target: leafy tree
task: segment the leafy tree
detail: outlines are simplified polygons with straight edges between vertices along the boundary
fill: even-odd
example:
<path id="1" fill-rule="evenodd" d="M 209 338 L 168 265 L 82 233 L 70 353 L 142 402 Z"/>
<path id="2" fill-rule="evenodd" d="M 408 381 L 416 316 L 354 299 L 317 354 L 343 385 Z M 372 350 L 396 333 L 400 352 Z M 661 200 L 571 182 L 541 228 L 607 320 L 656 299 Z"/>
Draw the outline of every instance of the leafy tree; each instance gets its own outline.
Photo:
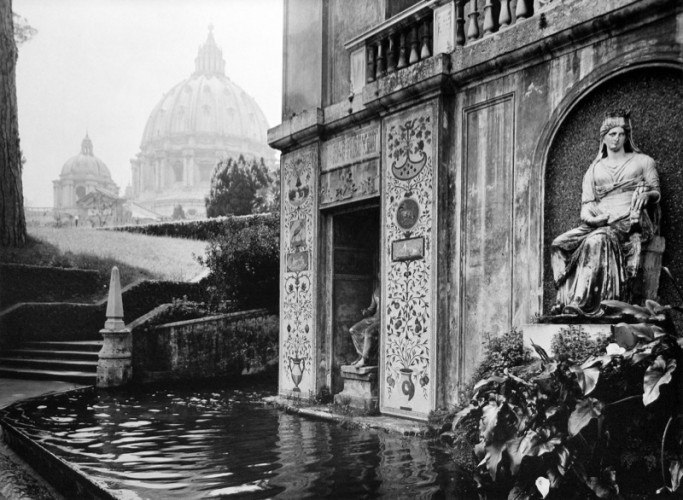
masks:
<path id="1" fill-rule="evenodd" d="M 278 308 L 279 257 L 279 219 L 273 218 L 255 217 L 250 224 L 243 226 L 227 226 L 223 232 L 210 240 L 205 256 L 198 258 L 199 262 L 210 269 L 208 280 L 210 295 L 214 301 L 231 303 L 238 308 L 266 307 L 273 312 Z"/>
<path id="2" fill-rule="evenodd" d="M 210 193 L 205 199 L 205 204 L 208 218 L 227 215 L 244 215 L 263 212 L 272 207 L 275 196 L 269 193 L 274 182 L 263 159 L 247 161 L 241 154 L 237 161 L 233 159 L 221 160 L 217 165 L 212 175 Z"/>
<path id="3" fill-rule="evenodd" d="M 186 219 L 186 216 L 183 208 L 182 205 L 178 204 L 173 207 L 175 208 L 174 209 L 171 218 L 174 220 L 182 220 Z"/>
<path id="4" fill-rule="evenodd" d="M 26 224 L 24 210 L 22 175 L 22 156 L 20 148 L 17 111 L 16 86 L 16 71 L 17 49 L 14 36 L 12 5 L 11 0 L 0 0 L 0 107 L 3 111 L 0 115 L 0 244 L 4 247 L 24 247 L 26 240 Z"/>

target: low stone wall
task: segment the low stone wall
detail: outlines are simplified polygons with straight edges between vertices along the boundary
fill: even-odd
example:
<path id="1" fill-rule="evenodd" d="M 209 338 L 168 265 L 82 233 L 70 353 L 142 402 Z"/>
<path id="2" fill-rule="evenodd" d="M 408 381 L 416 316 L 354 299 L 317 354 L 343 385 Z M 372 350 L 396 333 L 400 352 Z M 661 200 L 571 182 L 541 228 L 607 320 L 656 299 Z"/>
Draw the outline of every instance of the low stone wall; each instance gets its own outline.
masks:
<path id="1" fill-rule="evenodd" d="M 265 322 L 268 316 L 266 309 L 258 309 L 178 322 L 147 328 L 142 325 L 127 325 L 133 327 L 133 378 L 135 382 L 142 383 L 171 380 L 180 380 L 239 376 L 245 367 L 244 356 L 244 341 L 246 320 L 262 318 Z"/>

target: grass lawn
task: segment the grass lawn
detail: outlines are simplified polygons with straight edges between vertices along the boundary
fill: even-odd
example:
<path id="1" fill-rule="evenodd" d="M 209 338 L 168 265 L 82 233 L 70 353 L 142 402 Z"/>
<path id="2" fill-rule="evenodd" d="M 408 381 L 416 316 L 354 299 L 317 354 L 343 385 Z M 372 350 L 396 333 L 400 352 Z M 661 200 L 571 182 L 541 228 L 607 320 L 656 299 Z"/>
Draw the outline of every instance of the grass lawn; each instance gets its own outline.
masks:
<path id="1" fill-rule="evenodd" d="M 197 263 L 194 255 L 204 256 L 206 242 L 185 239 L 149 236 L 129 233 L 97 230 L 89 228 L 72 228 L 28 227 L 29 241 L 27 246 L 21 249 L 0 249 L 0 262 L 87 269 L 95 269 L 108 276 L 114 264 L 119 268 L 122 286 L 140 279 L 159 279 L 181 281 L 189 281 L 203 272 L 204 268 Z"/>

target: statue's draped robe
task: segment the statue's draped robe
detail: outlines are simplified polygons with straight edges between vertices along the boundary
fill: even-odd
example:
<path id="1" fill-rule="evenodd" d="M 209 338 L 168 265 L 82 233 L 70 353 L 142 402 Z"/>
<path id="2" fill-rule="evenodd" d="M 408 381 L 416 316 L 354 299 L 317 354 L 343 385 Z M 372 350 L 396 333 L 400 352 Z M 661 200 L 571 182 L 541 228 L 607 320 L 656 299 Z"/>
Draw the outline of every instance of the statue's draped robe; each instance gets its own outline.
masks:
<path id="1" fill-rule="evenodd" d="M 350 332 L 354 346 L 359 356 L 363 356 L 370 361 L 375 361 L 377 357 L 377 350 L 380 314 L 380 291 L 378 286 L 373 293 L 370 306 L 368 308 L 368 312 L 372 315 L 361 320 L 350 328 Z"/>
<path id="2" fill-rule="evenodd" d="M 589 316 L 601 314 L 600 301 L 609 299 L 628 300 L 628 282 L 637 269 L 637 265 L 630 263 L 640 257 L 640 245 L 650 240 L 653 234 L 653 224 L 645 209 L 639 214 L 631 214 L 632 204 L 638 194 L 644 191 L 655 191 L 659 196 L 659 181 L 654 161 L 647 155 L 635 153 L 617 168 L 609 168 L 603 160 L 596 161 L 589 168 L 583 179 L 582 202 L 593 217 L 603 214 L 609 214 L 608 225 L 597 228 L 588 224 L 585 219 L 580 226 L 557 237 L 551 245 L 551 261 L 555 283 L 558 289 L 557 302 L 560 307 L 571 306 Z"/>

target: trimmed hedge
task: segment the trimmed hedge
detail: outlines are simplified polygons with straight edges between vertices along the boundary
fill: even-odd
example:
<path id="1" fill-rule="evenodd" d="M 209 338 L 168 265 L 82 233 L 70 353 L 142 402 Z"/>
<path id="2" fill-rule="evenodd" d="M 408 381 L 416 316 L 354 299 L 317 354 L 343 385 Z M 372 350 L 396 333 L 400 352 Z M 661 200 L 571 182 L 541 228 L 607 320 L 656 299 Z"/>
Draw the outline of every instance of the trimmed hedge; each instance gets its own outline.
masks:
<path id="1" fill-rule="evenodd" d="M 82 301 L 100 292 L 101 297 L 105 297 L 108 282 L 102 279 L 97 271 L 93 270 L 75 269 L 26 265 L 22 264 L 0 264 L 0 310 L 21 302 L 51 302 L 56 300 L 74 302 Z"/>
<path id="2" fill-rule="evenodd" d="M 156 224 L 119 226 L 101 229 L 135 233 L 153 236 L 163 236 L 208 241 L 225 234 L 236 234 L 245 228 L 257 225 L 268 225 L 279 231 L 280 218 L 278 214 L 267 213 L 242 216 L 227 216 L 198 220 L 165 222 Z"/>
<path id="3" fill-rule="evenodd" d="M 205 282 L 192 283 L 184 282 L 158 281 L 143 281 L 131 287 L 122 294 L 125 320 L 128 323 L 136 319 L 162 304 L 173 302 L 173 299 L 177 299 L 185 297 L 190 301 L 199 302 L 206 302 L 209 298 Z"/>
<path id="4" fill-rule="evenodd" d="M 97 304 L 47 303 L 24 303 L 0 316 L 0 349 L 10 347 L 19 342 L 35 340 L 100 340 L 99 330 L 104 327 L 106 307 L 106 301 Z M 203 301 L 207 299 L 206 285 L 198 283 L 152 281 L 143 281 L 122 292 L 125 322 L 129 323 L 162 304 L 172 302 L 174 298 L 186 297 L 190 300 Z"/>
<path id="5" fill-rule="evenodd" d="M 21 342 L 32 341 L 89 340 L 102 340 L 98 330 L 104 328 L 106 304 L 33 303 L 24 303 L 18 307 L 0 316 L 0 349 L 9 348 Z"/>

